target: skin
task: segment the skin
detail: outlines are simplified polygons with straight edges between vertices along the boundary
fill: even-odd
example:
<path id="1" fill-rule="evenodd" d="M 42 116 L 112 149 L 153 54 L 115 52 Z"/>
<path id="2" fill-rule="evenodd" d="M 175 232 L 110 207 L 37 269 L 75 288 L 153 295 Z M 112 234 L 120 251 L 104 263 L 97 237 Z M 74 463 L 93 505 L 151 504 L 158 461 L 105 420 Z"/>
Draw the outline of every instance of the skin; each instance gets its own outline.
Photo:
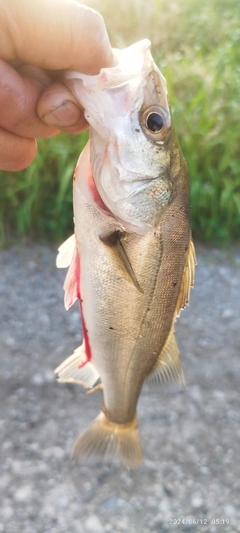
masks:
<path id="1" fill-rule="evenodd" d="M 89 127 L 83 115 L 83 110 L 70 91 L 59 79 L 62 70 L 68 69 L 96 75 L 101 68 L 112 66 L 112 54 L 106 29 L 101 15 L 74 0 L 18 0 L 0 0 L 0 134 L 0 168 L 4 170 L 18 171 L 28 166 L 34 158 L 37 150 L 36 137 L 50 137 L 57 134 L 60 130 L 70 133 L 78 133 Z"/>

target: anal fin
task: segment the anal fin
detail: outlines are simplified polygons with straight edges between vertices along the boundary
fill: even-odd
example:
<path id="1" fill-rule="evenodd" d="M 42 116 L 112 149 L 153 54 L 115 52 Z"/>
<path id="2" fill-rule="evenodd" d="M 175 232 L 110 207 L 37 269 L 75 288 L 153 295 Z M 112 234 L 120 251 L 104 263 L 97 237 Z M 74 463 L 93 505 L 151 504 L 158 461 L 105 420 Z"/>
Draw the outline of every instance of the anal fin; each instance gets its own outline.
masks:
<path id="1" fill-rule="evenodd" d="M 181 362 L 173 328 L 169 335 L 164 347 L 157 360 L 153 369 L 149 375 L 146 381 L 153 383 L 166 383 L 171 381 L 175 381 L 181 385 L 185 385 L 185 380 Z"/>
<path id="2" fill-rule="evenodd" d="M 89 361 L 87 359 L 85 351 L 84 342 L 83 345 L 76 349 L 71 356 L 70 356 L 65 360 L 56 368 L 54 372 L 56 374 L 58 382 L 62 382 L 75 383 L 80 384 L 86 388 L 92 389 L 96 386 L 98 382 L 100 377 L 98 373 L 93 364 Z"/>

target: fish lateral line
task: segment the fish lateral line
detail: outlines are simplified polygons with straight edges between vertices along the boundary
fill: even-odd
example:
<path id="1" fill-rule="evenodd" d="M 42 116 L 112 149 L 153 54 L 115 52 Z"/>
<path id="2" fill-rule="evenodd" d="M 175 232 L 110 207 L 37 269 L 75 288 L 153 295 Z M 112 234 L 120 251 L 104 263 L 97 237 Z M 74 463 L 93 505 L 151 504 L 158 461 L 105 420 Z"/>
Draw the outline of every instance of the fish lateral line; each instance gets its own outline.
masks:
<path id="1" fill-rule="evenodd" d="M 127 278 L 141 294 L 145 294 L 139 283 L 128 256 L 126 251 L 121 240 L 121 239 L 126 233 L 119 230 L 117 230 L 107 235 L 99 235 L 100 241 L 111 249 L 115 255 L 115 256 L 120 263 L 123 268 L 125 273 L 127 274 Z"/>

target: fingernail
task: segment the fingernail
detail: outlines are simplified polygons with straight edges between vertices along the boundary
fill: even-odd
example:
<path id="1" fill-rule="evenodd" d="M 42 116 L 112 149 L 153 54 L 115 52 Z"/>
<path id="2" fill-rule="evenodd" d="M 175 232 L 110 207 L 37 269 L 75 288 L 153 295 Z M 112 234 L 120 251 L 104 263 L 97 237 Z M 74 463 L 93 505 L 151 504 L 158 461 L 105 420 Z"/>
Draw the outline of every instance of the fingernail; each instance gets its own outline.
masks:
<path id="1" fill-rule="evenodd" d="M 56 107 L 49 110 L 43 115 L 42 120 L 46 123 L 51 125 L 56 126 L 66 127 L 74 125 L 80 118 L 83 114 L 82 110 L 72 102 L 68 100 L 66 100 Z"/>

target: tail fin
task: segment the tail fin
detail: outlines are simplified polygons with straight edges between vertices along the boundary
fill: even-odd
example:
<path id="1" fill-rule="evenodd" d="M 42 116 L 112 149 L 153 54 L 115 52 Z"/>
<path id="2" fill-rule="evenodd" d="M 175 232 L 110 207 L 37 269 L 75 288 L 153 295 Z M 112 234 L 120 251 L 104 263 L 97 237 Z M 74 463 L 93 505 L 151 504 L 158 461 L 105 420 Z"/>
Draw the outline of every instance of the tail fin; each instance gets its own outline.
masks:
<path id="1" fill-rule="evenodd" d="M 118 456 L 122 464 L 129 469 L 134 469 L 139 467 L 142 461 L 142 453 L 139 436 L 136 417 L 135 416 L 131 423 L 124 424 L 120 424 L 112 422 L 105 415 L 102 410 L 99 415 L 93 422 L 89 428 L 78 438 L 74 445 L 72 452 L 72 458 L 83 457 L 88 458 L 93 456 L 97 457 L 101 460 L 108 459 L 112 460 L 114 456 Z"/>

